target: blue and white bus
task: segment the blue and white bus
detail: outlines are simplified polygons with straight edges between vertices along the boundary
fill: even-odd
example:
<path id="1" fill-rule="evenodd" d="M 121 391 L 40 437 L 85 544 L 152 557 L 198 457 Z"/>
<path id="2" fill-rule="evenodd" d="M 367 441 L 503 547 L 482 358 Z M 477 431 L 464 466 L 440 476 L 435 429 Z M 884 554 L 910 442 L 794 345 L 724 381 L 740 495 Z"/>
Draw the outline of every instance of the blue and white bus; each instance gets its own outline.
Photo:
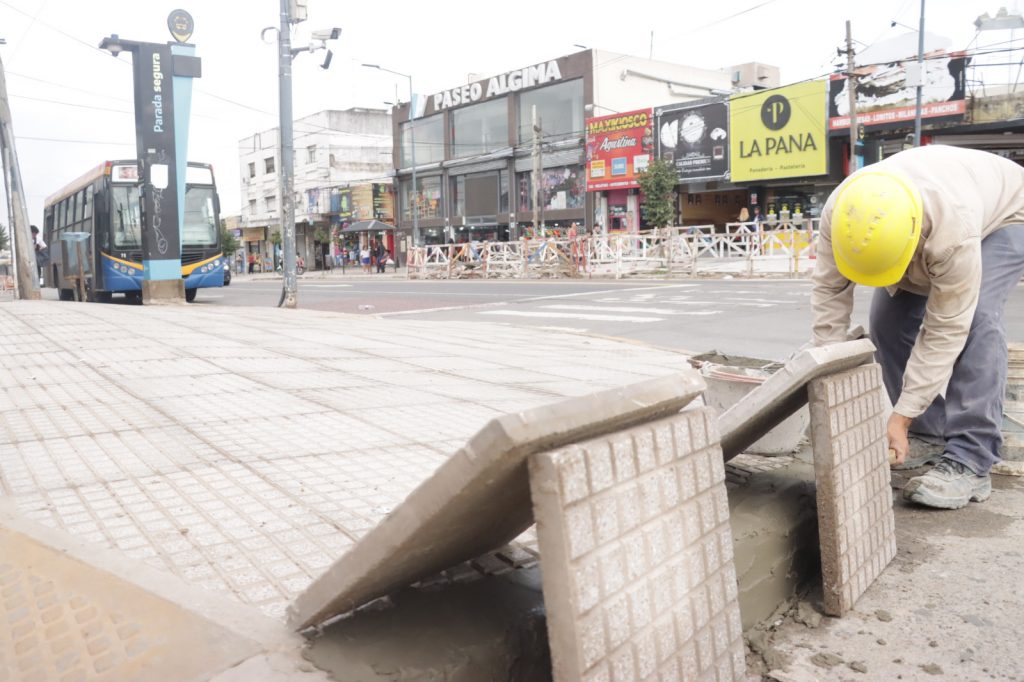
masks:
<path id="1" fill-rule="evenodd" d="M 141 201 L 137 161 L 106 161 L 49 197 L 45 202 L 43 234 L 50 254 L 50 264 L 44 269 L 43 286 L 58 288 L 60 300 L 75 300 L 80 266 L 75 261 L 76 239 L 84 244 L 84 256 L 81 271 L 86 299 L 92 301 L 109 301 L 114 293 L 124 294 L 127 298 L 140 300 L 143 280 Z M 224 258 L 220 239 L 219 201 L 211 165 L 189 162 L 187 168 L 181 248 L 182 275 L 187 301 L 193 301 L 200 288 L 224 286 Z"/>

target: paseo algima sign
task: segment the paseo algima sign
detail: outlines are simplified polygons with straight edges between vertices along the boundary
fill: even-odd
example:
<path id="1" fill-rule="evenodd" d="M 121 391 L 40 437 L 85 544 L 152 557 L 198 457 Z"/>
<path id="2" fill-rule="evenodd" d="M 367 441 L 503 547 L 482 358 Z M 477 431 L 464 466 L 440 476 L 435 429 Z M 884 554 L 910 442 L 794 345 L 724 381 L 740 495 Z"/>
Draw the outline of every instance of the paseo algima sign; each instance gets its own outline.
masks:
<path id="1" fill-rule="evenodd" d="M 562 79 L 561 69 L 557 60 L 552 60 L 547 62 L 512 71 L 493 77 L 485 81 L 479 81 L 435 94 L 432 98 L 434 112 L 452 107 L 485 100 L 497 96 L 557 81 Z"/>

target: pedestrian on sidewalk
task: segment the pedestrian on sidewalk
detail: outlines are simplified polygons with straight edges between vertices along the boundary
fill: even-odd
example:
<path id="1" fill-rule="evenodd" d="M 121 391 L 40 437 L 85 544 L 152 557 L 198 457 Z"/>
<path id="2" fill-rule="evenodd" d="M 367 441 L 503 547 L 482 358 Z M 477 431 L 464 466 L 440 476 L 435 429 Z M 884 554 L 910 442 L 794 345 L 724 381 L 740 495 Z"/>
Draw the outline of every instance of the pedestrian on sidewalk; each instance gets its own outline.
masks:
<path id="1" fill-rule="evenodd" d="M 43 270 L 50 262 L 49 252 L 47 245 L 43 239 L 37 226 L 35 225 L 30 225 L 30 229 L 34 248 L 37 267 L 37 276 L 40 286 L 43 284 Z"/>
<path id="2" fill-rule="evenodd" d="M 371 272 L 370 268 L 371 252 L 369 246 L 364 246 L 360 252 L 360 258 L 362 266 L 363 271 L 368 274 Z"/>
<path id="3" fill-rule="evenodd" d="M 991 492 L 990 469 L 999 459 L 1003 400 L 1007 377 L 1007 350 L 1003 317 L 1007 298 L 1024 273 L 1024 168 L 1007 159 L 981 151 L 938 145 L 909 149 L 854 173 L 833 192 L 823 208 L 812 294 L 814 343 L 820 345 L 845 340 L 852 313 L 854 283 L 876 287 L 870 311 L 870 332 L 887 391 L 896 406 L 887 426 L 888 446 L 895 451 L 897 466 L 919 466 L 937 458 L 933 469 L 908 481 L 903 494 L 908 501 L 939 508 L 958 508 L 987 499 Z M 907 462 L 917 436 L 943 444 L 942 450 Z"/>

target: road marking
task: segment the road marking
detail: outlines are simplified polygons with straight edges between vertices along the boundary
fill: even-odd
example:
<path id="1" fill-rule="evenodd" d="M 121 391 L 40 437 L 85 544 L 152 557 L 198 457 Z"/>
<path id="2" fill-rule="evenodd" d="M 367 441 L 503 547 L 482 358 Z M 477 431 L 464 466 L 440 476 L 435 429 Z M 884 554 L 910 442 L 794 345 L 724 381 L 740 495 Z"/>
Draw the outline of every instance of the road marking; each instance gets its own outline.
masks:
<path id="1" fill-rule="evenodd" d="M 564 320 L 577 319 L 581 320 L 648 323 L 664 321 L 663 318 L 645 317 L 618 315 L 620 316 L 595 314 L 531 311 L 494 310 L 480 312 L 481 315 L 497 315 L 536 318 L 555 318 Z"/>
<path id="2" fill-rule="evenodd" d="M 346 288 L 354 286 L 349 284 L 321 284 L 303 283 L 302 288 Z"/>
<path id="3" fill-rule="evenodd" d="M 645 313 L 657 315 L 713 315 L 723 312 L 719 310 L 701 311 L 687 311 L 662 308 L 634 307 L 595 306 L 562 304 L 560 305 L 548 305 L 543 308 L 550 309 L 583 311 L 604 312 L 631 313 Z"/>

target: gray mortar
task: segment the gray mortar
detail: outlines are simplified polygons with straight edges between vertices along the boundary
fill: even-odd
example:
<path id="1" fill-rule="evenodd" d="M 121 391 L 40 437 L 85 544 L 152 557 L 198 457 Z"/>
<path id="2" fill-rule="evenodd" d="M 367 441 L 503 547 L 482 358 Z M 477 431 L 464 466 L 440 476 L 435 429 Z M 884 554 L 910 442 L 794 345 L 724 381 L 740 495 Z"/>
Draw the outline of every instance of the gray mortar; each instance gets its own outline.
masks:
<path id="1" fill-rule="evenodd" d="M 813 465 L 797 460 L 777 470 L 751 475 L 743 485 L 729 487 L 730 520 L 734 536 L 735 563 L 739 587 L 739 599 L 743 629 L 748 630 L 771 616 L 782 605 L 796 595 L 800 588 L 814 580 L 820 580 L 820 570 Z"/>
<path id="2" fill-rule="evenodd" d="M 438 588 L 411 588 L 393 594 L 389 608 L 363 610 L 326 628 L 321 636 L 311 642 L 306 653 L 307 658 L 334 679 L 346 682 L 407 682 L 443 680 L 447 682 L 509 681 L 548 682 L 552 677 L 539 572 L 533 567 L 465 583 L 448 584 Z"/>

